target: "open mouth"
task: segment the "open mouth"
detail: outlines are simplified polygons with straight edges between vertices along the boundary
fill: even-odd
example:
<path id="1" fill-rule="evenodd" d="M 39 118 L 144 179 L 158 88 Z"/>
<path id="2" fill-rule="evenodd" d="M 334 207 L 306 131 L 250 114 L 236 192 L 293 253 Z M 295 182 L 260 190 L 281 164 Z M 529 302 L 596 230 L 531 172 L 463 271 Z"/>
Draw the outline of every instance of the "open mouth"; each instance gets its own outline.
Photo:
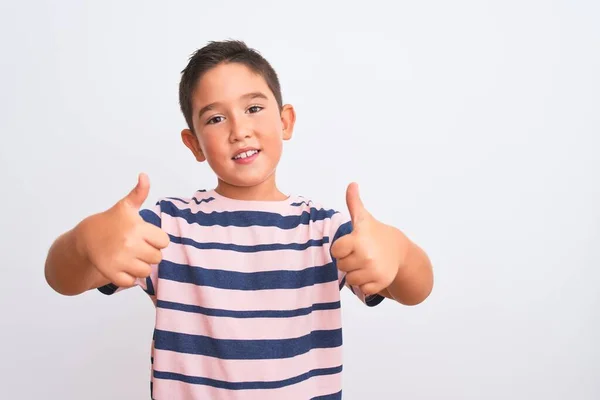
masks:
<path id="1" fill-rule="evenodd" d="M 235 160 L 241 160 L 249 158 L 254 156 L 260 152 L 260 150 L 247 150 L 249 151 L 242 152 L 236 155 L 231 159 Z"/>

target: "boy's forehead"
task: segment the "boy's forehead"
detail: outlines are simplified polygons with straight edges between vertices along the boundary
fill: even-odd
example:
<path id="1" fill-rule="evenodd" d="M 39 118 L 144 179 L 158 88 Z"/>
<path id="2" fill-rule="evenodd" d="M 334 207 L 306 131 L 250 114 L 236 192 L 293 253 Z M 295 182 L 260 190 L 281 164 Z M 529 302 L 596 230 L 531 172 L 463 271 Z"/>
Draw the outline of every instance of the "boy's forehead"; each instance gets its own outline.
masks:
<path id="1" fill-rule="evenodd" d="M 221 64 L 207 71 L 196 84 L 193 96 L 194 109 L 198 109 L 208 104 L 236 102 L 245 94 L 256 92 L 261 92 L 274 100 L 274 98 L 264 78 L 259 74 L 254 72 L 244 65 L 237 63 Z"/>

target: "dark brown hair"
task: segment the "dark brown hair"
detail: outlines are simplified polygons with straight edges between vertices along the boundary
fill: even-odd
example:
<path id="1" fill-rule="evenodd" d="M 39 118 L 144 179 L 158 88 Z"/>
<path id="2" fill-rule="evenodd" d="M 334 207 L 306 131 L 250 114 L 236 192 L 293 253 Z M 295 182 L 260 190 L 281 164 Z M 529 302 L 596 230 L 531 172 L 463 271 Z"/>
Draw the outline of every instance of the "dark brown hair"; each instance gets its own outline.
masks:
<path id="1" fill-rule="evenodd" d="M 282 98 L 279 80 L 277 74 L 267 60 L 257 51 L 248 47 L 243 41 L 235 40 L 226 40 L 224 41 L 212 41 L 192 54 L 186 67 L 181 73 L 182 74 L 179 89 L 179 100 L 181 110 L 189 127 L 193 132 L 192 99 L 192 95 L 197 83 L 201 78 L 204 73 L 222 63 L 234 62 L 239 63 L 244 65 L 257 74 L 261 75 L 274 95 L 280 109 L 282 108 Z"/>

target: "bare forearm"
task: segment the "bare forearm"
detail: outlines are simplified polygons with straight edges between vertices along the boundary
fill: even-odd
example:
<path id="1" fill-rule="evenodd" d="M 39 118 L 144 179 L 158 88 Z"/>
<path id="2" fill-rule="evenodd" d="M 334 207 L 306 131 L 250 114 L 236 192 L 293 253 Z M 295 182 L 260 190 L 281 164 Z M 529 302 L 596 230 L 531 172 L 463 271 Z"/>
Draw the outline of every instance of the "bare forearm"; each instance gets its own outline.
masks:
<path id="1" fill-rule="evenodd" d="M 409 247 L 406 258 L 403 264 L 399 267 L 398 272 L 393 282 L 387 287 L 387 292 L 392 298 L 401 303 L 407 305 L 416 305 L 422 302 L 428 297 L 432 290 L 433 286 L 433 273 L 431 263 L 426 253 L 416 244 L 409 241 Z"/>
<path id="2" fill-rule="evenodd" d="M 89 261 L 85 255 L 80 243 L 78 241 L 78 232 L 77 227 L 69 231 L 58 237 L 49 250 L 45 265 L 45 278 L 50 287 L 60 294 L 67 295 L 75 295 L 80 294 L 94 287 L 101 286 L 104 282 L 104 278 Z"/>

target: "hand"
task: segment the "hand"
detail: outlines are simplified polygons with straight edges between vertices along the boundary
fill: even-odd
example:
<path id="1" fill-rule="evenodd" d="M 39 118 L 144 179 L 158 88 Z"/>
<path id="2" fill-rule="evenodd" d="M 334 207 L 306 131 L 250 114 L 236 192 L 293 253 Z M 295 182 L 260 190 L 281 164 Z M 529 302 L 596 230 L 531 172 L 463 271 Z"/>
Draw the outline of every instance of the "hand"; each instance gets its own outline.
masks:
<path id="1" fill-rule="evenodd" d="M 145 174 L 140 174 L 137 184 L 131 192 L 106 211 L 86 218 L 78 227 L 81 251 L 103 276 L 118 287 L 129 287 L 134 285 L 137 278 L 145 278 L 151 274 L 151 264 L 158 264 L 162 259 L 161 249 L 167 247 L 170 241 L 168 234 L 152 224 L 145 222 L 139 214 L 139 210 L 149 194 L 149 180 Z"/>
<path id="2" fill-rule="evenodd" d="M 331 253 L 337 260 L 338 269 L 347 273 L 346 282 L 351 285 L 358 286 L 365 295 L 370 295 L 378 293 L 389 286 L 394 280 L 402 263 L 408 248 L 408 241 L 398 230 L 375 219 L 365 208 L 360 198 L 357 184 L 353 183 L 347 187 L 346 200 L 353 227 L 353 231 L 349 234 L 338 239 L 331 248 Z"/>

